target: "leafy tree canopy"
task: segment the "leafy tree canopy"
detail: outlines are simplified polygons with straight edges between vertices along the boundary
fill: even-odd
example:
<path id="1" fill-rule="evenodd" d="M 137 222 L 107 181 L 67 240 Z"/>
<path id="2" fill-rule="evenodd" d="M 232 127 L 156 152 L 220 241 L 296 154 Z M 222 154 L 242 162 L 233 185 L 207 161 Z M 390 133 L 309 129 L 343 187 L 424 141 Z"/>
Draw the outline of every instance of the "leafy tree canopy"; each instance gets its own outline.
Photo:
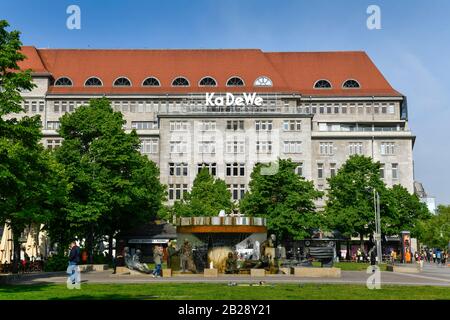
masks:
<path id="1" fill-rule="evenodd" d="M 320 213 L 315 212 L 315 206 L 314 201 L 322 196 L 322 192 L 315 190 L 313 183 L 304 179 L 295 173 L 296 164 L 290 160 L 279 159 L 277 162 L 278 169 L 275 174 L 265 175 L 265 170 L 262 170 L 264 165 L 259 164 L 254 167 L 249 185 L 250 191 L 246 193 L 240 204 L 240 209 L 242 213 L 252 216 L 261 216 L 267 218 L 268 229 L 270 233 L 274 233 L 281 239 L 301 239 L 310 236 L 312 230 L 318 228 L 321 222 Z"/>

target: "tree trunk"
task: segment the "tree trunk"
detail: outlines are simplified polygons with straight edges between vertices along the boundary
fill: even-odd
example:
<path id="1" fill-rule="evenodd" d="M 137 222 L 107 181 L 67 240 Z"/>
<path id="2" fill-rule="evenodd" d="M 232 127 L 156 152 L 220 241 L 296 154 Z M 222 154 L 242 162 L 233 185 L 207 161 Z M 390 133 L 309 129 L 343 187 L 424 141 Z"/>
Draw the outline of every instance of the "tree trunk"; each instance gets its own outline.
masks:
<path id="1" fill-rule="evenodd" d="M 347 241 L 347 248 L 346 259 L 347 261 L 351 261 L 352 257 L 351 256 L 351 245 L 350 241 Z"/>
<path id="2" fill-rule="evenodd" d="M 361 250 L 364 254 L 365 251 L 364 250 L 364 237 L 361 233 L 360 235 L 360 246 Z"/>
<path id="3" fill-rule="evenodd" d="M 19 270 L 20 258 L 20 252 L 21 250 L 19 238 L 20 236 L 20 231 L 15 229 L 16 228 L 11 227 L 11 228 L 13 235 L 13 264 L 12 273 L 17 274 Z"/>
<path id="4" fill-rule="evenodd" d="M 109 258 L 112 262 L 113 259 L 112 252 L 113 247 L 112 249 L 113 243 L 113 236 L 111 233 L 108 237 L 108 252 Z"/>

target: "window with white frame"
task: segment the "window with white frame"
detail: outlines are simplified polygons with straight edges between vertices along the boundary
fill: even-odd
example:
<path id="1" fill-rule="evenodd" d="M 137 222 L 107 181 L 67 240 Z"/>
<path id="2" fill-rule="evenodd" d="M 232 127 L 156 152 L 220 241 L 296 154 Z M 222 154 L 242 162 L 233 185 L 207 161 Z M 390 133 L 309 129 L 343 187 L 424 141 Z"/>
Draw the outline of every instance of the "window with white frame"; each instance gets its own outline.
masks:
<path id="1" fill-rule="evenodd" d="M 157 129 L 158 125 L 157 122 L 153 121 L 132 121 L 131 123 L 131 127 L 132 129 L 141 130 L 146 130 Z"/>
<path id="2" fill-rule="evenodd" d="M 284 141 L 283 144 L 284 149 L 284 153 L 301 153 L 301 141 Z"/>
<path id="3" fill-rule="evenodd" d="M 216 129 L 216 121 L 212 121 L 206 120 L 200 122 L 200 131 L 215 131 Z"/>
<path id="4" fill-rule="evenodd" d="M 285 120 L 283 123 L 283 130 L 286 131 L 301 131 L 301 120 Z"/>
<path id="5" fill-rule="evenodd" d="M 321 142 L 319 143 L 320 155 L 333 155 L 334 153 L 334 146 L 333 142 Z"/>
<path id="6" fill-rule="evenodd" d="M 169 200 L 179 200 L 183 199 L 186 195 L 188 191 L 188 185 L 186 184 L 169 184 L 168 192 Z"/>
<path id="7" fill-rule="evenodd" d="M 324 177 L 324 164 L 322 163 L 318 163 L 317 166 L 317 175 L 319 179 L 325 178 Z"/>
<path id="8" fill-rule="evenodd" d="M 207 168 L 209 172 L 212 176 L 216 176 L 217 172 L 217 164 L 215 163 L 198 163 L 197 166 L 197 173 L 199 173 L 203 168 Z"/>
<path id="9" fill-rule="evenodd" d="M 240 130 L 244 130 L 244 121 L 242 120 L 227 120 L 227 124 L 226 129 L 229 130 L 237 131 Z"/>
<path id="10" fill-rule="evenodd" d="M 209 153 L 215 153 L 215 141 L 199 141 L 198 144 L 198 153 L 202 154 Z"/>
<path id="11" fill-rule="evenodd" d="M 380 151 L 381 155 L 394 155 L 395 153 L 395 142 L 381 142 L 380 147 Z"/>
<path id="12" fill-rule="evenodd" d="M 56 149 L 60 147 L 62 142 L 62 139 L 47 139 L 46 141 L 47 149 L 51 150 Z"/>
<path id="13" fill-rule="evenodd" d="M 60 127 L 60 121 L 47 121 L 47 129 L 50 130 L 58 130 Z"/>
<path id="14" fill-rule="evenodd" d="M 172 176 L 188 176 L 188 164 L 186 163 L 176 163 L 173 162 L 169 163 L 169 175 Z"/>
<path id="15" fill-rule="evenodd" d="M 234 177 L 241 176 L 245 176 L 245 163 L 227 163 L 226 166 L 226 176 L 230 176 Z"/>
<path id="16" fill-rule="evenodd" d="M 363 154 L 363 143 L 361 142 L 350 142 L 349 145 L 349 155 L 359 155 Z"/>
<path id="17" fill-rule="evenodd" d="M 272 130 L 273 122 L 270 120 L 256 120 L 255 123 L 255 127 L 256 131 L 270 131 Z"/>
<path id="18" fill-rule="evenodd" d="M 170 151 L 170 153 L 186 153 L 187 151 L 187 143 L 184 141 L 170 141 L 169 145 Z"/>
<path id="19" fill-rule="evenodd" d="M 230 184 L 228 185 L 227 186 L 228 190 L 231 192 L 233 201 L 234 200 L 239 200 L 243 198 L 245 193 L 245 184 Z"/>
<path id="20" fill-rule="evenodd" d="M 386 165 L 382 164 L 380 166 L 380 177 L 381 179 L 385 179 L 385 166 Z"/>
<path id="21" fill-rule="evenodd" d="M 335 176 L 337 171 L 336 168 L 336 163 L 330 163 L 330 177 L 334 177 Z"/>
<path id="22" fill-rule="evenodd" d="M 226 153 L 241 154 L 245 153 L 245 141 L 241 140 L 235 140 L 231 141 L 227 141 L 226 144 Z"/>
<path id="23" fill-rule="evenodd" d="M 259 141 L 259 139 L 256 143 L 256 152 L 259 153 L 271 153 L 272 151 L 272 141 Z"/>
<path id="24" fill-rule="evenodd" d="M 395 180 L 399 179 L 399 175 L 398 164 L 396 163 L 392 163 L 391 167 L 392 171 L 392 179 Z"/>
<path id="25" fill-rule="evenodd" d="M 170 121 L 170 131 L 187 131 L 188 129 L 188 122 L 186 121 Z"/>
<path id="26" fill-rule="evenodd" d="M 297 165 L 295 169 L 295 173 L 299 176 L 303 177 L 303 162 L 299 162 L 298 164 L 297 162 Z"/>
<path id="27" fill-rule="evenodd" d="M 140 138 L 141 143 L 140 148 L 140 152 L 143 154 L 154 154 L 158 153 L 158 150 L 159 142 L 157 138 L 142 138 L 141 140 Z"/>

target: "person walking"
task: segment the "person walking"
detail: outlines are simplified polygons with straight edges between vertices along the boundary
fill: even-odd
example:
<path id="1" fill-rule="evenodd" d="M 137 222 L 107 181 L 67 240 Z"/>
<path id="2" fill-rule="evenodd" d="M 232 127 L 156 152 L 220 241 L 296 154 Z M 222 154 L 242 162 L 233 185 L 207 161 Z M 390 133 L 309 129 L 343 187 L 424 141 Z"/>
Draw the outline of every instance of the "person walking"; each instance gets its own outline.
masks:
<path id="1" fill-rule="evenodd" d="M 69 265 L 67 271 L 69 275 L 69 282 L 73 285 L 75 285 L 79 279 L 77 279 L 77 266 L 80 261 L 80 249 L 77 245 L 76 241 L 72 241 L 70 248 L 69 259 Z"/>
<path id="2" fill-rule="evenodd" d="M 161 277 L 161 267 L 163 254 L 162 249 L 163 248 L 159 246 L 155 246 L 153 253 L 153 257 L 155 265 L 155 269 L 153 272 L 153 277 Z"/>
<path id="3" fill-rule="evenodd" d="M 433 262 L 434 263 L 436 263 L 436 250 L 433 250 L 432 256 Z"/>
<path id="4" fill-rule="evenodd" d="M 436 261 L 438 265 L 441 264 L 441 251 L 439 248 L 436 252 Z"/>

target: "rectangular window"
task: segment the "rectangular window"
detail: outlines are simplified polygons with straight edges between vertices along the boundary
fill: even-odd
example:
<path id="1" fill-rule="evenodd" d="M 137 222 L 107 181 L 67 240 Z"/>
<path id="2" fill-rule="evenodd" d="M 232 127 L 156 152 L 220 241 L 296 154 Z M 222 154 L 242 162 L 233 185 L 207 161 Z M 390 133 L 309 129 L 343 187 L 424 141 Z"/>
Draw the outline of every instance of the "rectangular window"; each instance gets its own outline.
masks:
<path id="1" fill-rule="evenodd" d="M 392 163 L 392 179 L 399 179 L 398 166 L 398 164 L 396 163 Z"/>
<path id="2" fill-rule="evenodd" d="M 333 155 L 334 153 L 334 147 L 333 142 L 321 142 L 319 143 L 320 155 Z"/>
<path id="3" fill-rule="evenodd" d="M 227 185 L 228 190 L 230 191 L 232 195 L 232 199 L 236 201 L 242 199 L 245 193 L 245 184 L 229 184 L 231 185 Z"/>
<path id="4" fill-rule="evenodd" d="M 170 149 L 170 153 L 186 153 L 187 151 L 187 143 L 182 141 L 170 141 L 169 145 Z"/>
<path id="5" fill-rule="evenodd" d="M 283 147 L 284 153 L 301 153 L 301 142 L 299 141 L 284 141 L 283 143 Z"/>
<path id="6" fill-rule="evenodd" d="M 62 139 L 47 139 L 46 141 L 47 145 L 47 149 L 54 150 L 52 149 L 56 149 L 60 147 L 62 142 Z"/>
<path id="7" fill-rule="evenodd" d="M 362 142 L 350 142 L 349 145 L 349 155 L 353 155 L 357 154 L 359 155 L 363 154 L 363 146 Z"/>
<path id="8" fill-rule="evenodd" d="M 334 163 L 330 163 L 330 177 L 334 177 L 336 174 L 336 164 Z"/>
<path id="9" fill-rule="evenodd" d="M 319 163 L 317 164 L 317 168 L 318 178 L 321 179 L 322 179 L 324 175 L 323 174 L 323 165 L 324 167 L 323 163 Z"/>
<path id="10" fill-rule="evenodd" d="M 272 151 L 272 141 L 257 141 L 256 144 L 256 152 L 259 153 L 271 153 Z"/>
<path id="11" fill-rule="evenodd" d="M 301 121 L 299 120 L 285 120 L 283 123 L 283 130 L 286 131 L 301 131 Z"/>
<path id="12" fill-rule="evenodd" d="M 267 120 L 261 121 L 263 120 L 258 120 L 256 121 L 255 122 L 255 127 L 256 131 L 271 131 L 272 129 L 273 122 L 271 120 Z"/>
<path id="13" fill-rule="evenodd" d="M 386 165 L 382 164 L 380 166 L 380 177 L 381 179 L 385 179 L 385 166 Z"/>
<path id="14" fill-rule="evenodd" d="M 201 121 L 200 126 L 200 131 L 215 131 L 216 129 L 216 121 Z"/>
<path id="15" fill-rule="evenodd" d="M 297 167 L 295 169 L 295 173 L 300 176 L 303 177 L 303 163 L 301 162 L 299 163 L 297 163 Z"/>
<path id="16" fill-rule="evenodd" d="M 170 126 L 170 131 L 187 131 L 188 129 L 188 125 L 187 121 L 170 121 L 169 128 Z"/>
<path id="17" fill-rule="evenodd" d="M 394 155 L 395 153 L 395 143 L 393 142 L 382 142 L 380 146 L 380 151 L 381 155 Z"/>
<path id="18" fill-rule="evenodd" d="M 186 195 L 188 191 L 187 184 L 169 184 L 169 200 L 179 200 L 183 199 Z"/>
<path id="19" fill-rule="evenodd" d="M 140 130 L 144 130 L 157 129 L 158 127 L 158 123 L 154 121 L 132 121 L 131 124 L 131 128 L 133 129 Z"/>
<path id="20" fill-rule="evenodd" d="M 245 141 L 227 141 L 226 144 L 226 153 L 242 154 L 245 153 Z"/>
<path id="21" fill-rule="evenodd" d="M 60 128 L 60 122 L 58 121 L 47 121 L 47 129 L 50 130 L 56 130 Z"/>
<path id="22" fill-rule="evenodd" d="M 198 144 L 198 153 L 202 154 L 209 153 L 215 153 L 215 141 L 199 141 Z"/>
<path id="23" fill-rule="evenodd" d="M 169 163 L 169 175 L 172 176 L 188 176 L 188 164 L 186 163 Z"/>
<path id="24" fill-rule="evenodd" d="M 242 120 L 227 120 L 227 127 L 226 125 L 227 130 L 234 130 L 232 131 L 244 130 L 244 121 Z"/>
<path id="25" fill-rule="evenodd" d="M 217 167 L 216 163 L 198 163 L 197 166 L 197 173 L 199 173 L 200 172 L 202 168 L 207 168 L 209 172 L 212 176 L 216 176 L 217 172 Z"/>
<path id="26" fill-rule="evenodd" d="M 158 150 L 159 142 L 157 138 L 144 138 L 139 140 L 141 141 L 140 152 L 143 154 L 154 154 L 158 153 Z"/>
<path id="27" fill-rule="evenodd" d="M 245 176 L 245 163 L 227 163 L 226 166 L 226 176 L 231 176 L 235 177 L 240 176 Z"/>

